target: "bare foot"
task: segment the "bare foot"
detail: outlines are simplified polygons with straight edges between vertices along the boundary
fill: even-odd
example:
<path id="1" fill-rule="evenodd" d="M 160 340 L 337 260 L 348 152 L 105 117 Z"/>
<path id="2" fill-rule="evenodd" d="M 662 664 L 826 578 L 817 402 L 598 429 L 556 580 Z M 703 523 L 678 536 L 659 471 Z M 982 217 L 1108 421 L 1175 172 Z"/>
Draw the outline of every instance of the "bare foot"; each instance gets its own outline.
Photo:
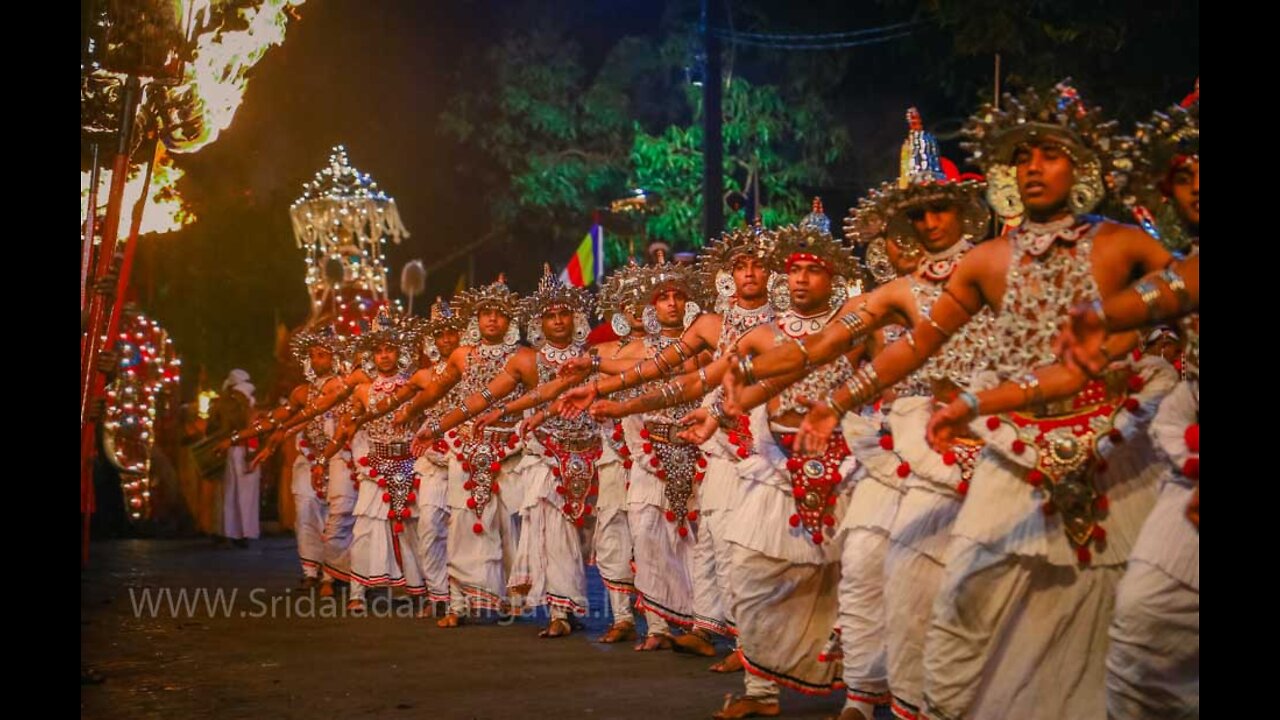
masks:
<path id="1" fill-rule="evenodd" d="M 674 645 L 673 650 L 678 653 L 693 654 L 708 657 L 713 657 L 717 654 L 714 645 L 703 635 L 695 631 L 672 637 Z"/>
<path id="2" fill-rule="evenodd" d="M 547 627 L 538 634 L 538 638 L 553 638 L 564 637 L 570 635 L 572 631 L 572 627 L 566 619 L 556 618 L 551 620 Z"/>
<path id="3" fill-rule="evenodd" d="M 612 626 L 606 633 L 596 641 L 600 643 L 615 643 L 635 640 L 637 635 L 634 623 L 627 621 L 623 621 Z"/>
<path id="4" fill-rule="evenodd" d="M 767 702 L 745 697 L 734 697 L 730 695 L 726 695 L 724 704 L 721 710 L 711 716 L 716 720 L 735 720 L 739 718 L 760 717 L 777 717 L 780 713 L 780 705 L 776 702 Z"/>
<path id="5" fill-rule="evenodd" d="M 354 615 L 364 615 L 366 611 L 365 601 L 361 599 L 350 599 L 346 606 L 347 611 Z"/>
<path id="6" fill-rule="evenodd" d="M 725 658 L 709 667 L 709 671 L 720 673 L 733 673 L 743 671 L 744 667 L 739 652 L 735 650 L 725 657 Z"/>
<path id="7" fill-rule="evenodd" d="M 666 635 L 651 635 L 647 636 L 643 643 L 635 647 L 635 650 L 644 652 L 662 650 L 667 650 L 672 648 L 672 642 L 670 637 Z"/>
<path id="8" fill-rule="evenodd" d="M 852 707 L 845 707 L 839 716 L 828 719 L 830 720 L 869 720 L 866 716 L 857 709 Z"/>
<path id="9" fill-rule="evenodd" d="M 455 613 L 450 612 L 436 622 L 437 626 L 441 628 L 455 628 L 464 624 L 463 619 Z"/>
<path id="10" fill-rule="evenodd" d="M 319 596 L 323 598 L 328 597 L 333 597 L 335 593 L 334 594 L 333 582 L 330 580 L 325 580 L 320 583 L 319 590 Z"/>

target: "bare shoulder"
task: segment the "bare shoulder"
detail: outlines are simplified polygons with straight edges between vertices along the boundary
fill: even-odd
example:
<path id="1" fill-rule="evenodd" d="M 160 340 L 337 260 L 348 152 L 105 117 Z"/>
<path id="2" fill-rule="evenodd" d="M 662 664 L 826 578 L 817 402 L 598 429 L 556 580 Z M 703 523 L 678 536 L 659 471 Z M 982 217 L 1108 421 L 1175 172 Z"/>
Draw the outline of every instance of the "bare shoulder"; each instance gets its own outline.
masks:
<path id="1" fill-rule="evenodd" d="M 737 346 L 740 351 L 750 352 L 754 354 L 758 354 L 766 351 L 774 346 L 774 340 L 776 336 L 776 326 L 769 324 L 757 326 L 742 336 L 738 341 Z"/>

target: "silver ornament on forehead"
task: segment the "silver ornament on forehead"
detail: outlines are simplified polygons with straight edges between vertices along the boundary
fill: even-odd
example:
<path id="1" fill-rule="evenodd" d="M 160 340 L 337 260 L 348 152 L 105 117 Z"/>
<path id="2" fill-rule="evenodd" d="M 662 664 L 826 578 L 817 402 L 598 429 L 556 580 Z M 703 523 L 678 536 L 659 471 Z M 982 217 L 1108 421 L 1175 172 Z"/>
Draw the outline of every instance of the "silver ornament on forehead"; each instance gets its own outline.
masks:
<path id="1" fill-rule="evenodd" d="M 734 295 L 736 291 L 736 284 L 731 273 L 725 270 L 721 270 L 716 273 L 715 280 L 715 287 L 718 296 L 722 298 L 728 298 Z"/>

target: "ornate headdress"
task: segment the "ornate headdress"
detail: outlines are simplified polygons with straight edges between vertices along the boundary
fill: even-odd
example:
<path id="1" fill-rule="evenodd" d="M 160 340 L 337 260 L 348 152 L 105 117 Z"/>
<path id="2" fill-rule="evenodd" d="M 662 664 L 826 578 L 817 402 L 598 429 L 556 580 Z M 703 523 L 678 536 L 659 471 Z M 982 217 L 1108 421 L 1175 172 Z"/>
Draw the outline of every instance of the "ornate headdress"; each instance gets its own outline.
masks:
<path id="1" fill-rule="evenodd" d="M 462 342 L 467 345 L 478 345 L 481 340 L 477 317 L 480 311 L 487 308 L 497 309 L 511 320 L 510 326 L 504 339 L 504 344 L 513 345 L 519 341 L 519 325 L 521 317 L 521 298 L 507 287 L 504 273 L 500 273 L 496 281 L 488 285 L 464 291 L 458 296 L 459 312 L 469 320 Z"/>
<path id="2" fill-rule="evenodd" d="M 551 309 L 566 308 L 572 311 L 574 316 L 574 340 L 578 343 L 585 342 L 590 332 L 588 317 L 595 311 L 593 297 L 585 288 L 568 286 L 562 283 L 552 271 L 550 265 L 544 263 L 544 272 L 536 291 L 525 298 L 523 305 L 523 316 L 527 321 L 526 336 L 534 347 L 541 347 L 545 341 L 541 327 L 541 316 Z"/>
<path id="3" fill-rule="evenodd" d="M 852 244 L 867 244 L 867 267 L 878 282 L 883 283 L 897 276 L 884 249 L 886 239 L 891 240 L 905 252 L 922 251 L 908 215 L 910 210 L 938 201 L 944 201 L 956 207 L 960 215 L 962 240 L 973 242 L 984 239 L 990 220 L 990 213 L 982 199 L 986 187 L 984 182 L 950 177 L 944 170 L 935 136 L 924 130 L 917 108 L 907 110 L 909 133 L 901 148 L 900 172 L 896 183 L 887 182 L 867 194 L 844 220 L 845 236 Z"/>
<path id="4" fill-rule="evenodd" d="M 830 233 L 830 219 L 824 214 L 821 199 L 815 197 L 813 201 L 813 211 L 797 225 L 788 225 L 778 229 L 766 260 L 775 275 L 770 280 L 770 299 L 777 309 L 786 309 L 791 306 L 785 276 L 793 262 L 803 260 L 818 262 L 828 269 L 833 277 L 833 307 L 843 303 L 851 293 L 850 283 L 861 278 L 857 262 L 850 250 Z"/>
<path id="5" fill-rule="evenodd" d="M 311 347 L 321 347 L 331 352 L 334 357 L 334 366 L 336 370 L 342 367 L 342 357 L 346 354 L 347 342 L 337 334 L 332 325 L 323 325 L 318 327 L 302 330 L 294 334 L 289 343 L 290 352 L 295 361 L 301 365 L 308 380 L 314 379 L 314 372 L 310 366 L 309 351 Z"/>
<path id="6" fill-rule="evenodd" d="M 1119 199 L 1146 231 L 1173 249 L 1181 249 L 1190 244 L 1190 239 L 1176 211 L 1166 199 L 1169 193 L 1168 182 L 1175 170 L 1193 160 L 1198 160 L 1199 146 L 1199 109 L 1197 80 L 1196 90 L 1179 105 L 1172 106 L 1163 112 L 1154 112 L 1148 121 L 1137 123 L 1133 137 L 1127 139 L 1119 152 L 1113 177 Z"/>
<path id="7" fill-rule="evenodd" d="M 630 332 L 630 326 L 623 314 L 641 311 L 648 332 L 657 333 L 658 329 L 651 303 L 657 294 L 664 289 L 673 288 L 685 293 L 687 300 L 684 321 L 686 328 L 701 311 L 701 306 L 706 300 L 706 291 L 694 266 L 667 262 L 665 252 L 660 249 L 656 252 L 656 262 L 650 265 L 638 265 L 634 261 L 610 274 L 602 286 L 599 299 L 600 312 L 609 316 L 615 333 L 621 336 Z"/>
<path id="8" fill-rule="evenodd" d="M 372 351 L 381 345 L 388 344 L 396 346 L 399 351 L 398 365 L 402 371 L 409 371 L 415 363 L 420 334 L 422 330 L 421 324 L 409 316 L 392 312 L 387 306 L 383 306 L 374 317 L 367 330 L 363 330 L 356 339 L 355 348 L 361 351 Z M 371 352 L 365 359 L 366 366 L 372 363 Z"/>
<path id="9" fill-rule="evenodd" d="M 771 250 L 775 234 L 764 229 L 758 222 L 754 226 L 737 229 L 724 233 L 717 239 L 706 245 L 698 260 L 697 267 L 703 287 L 714 289 L 716 296 L 716 311 L 721 312 L 727 308 L 731 297 L 737 292 L 732 275 L 734 264 L 737 258 L 748 256 L 765 259 Z"/>
<path id="10" fill-rule="evenodd" d="M 455 311 L 448 301 L 437 297 L 430 309 L 430 318 L 423 324 L 422 335 L 423 347 L 427 355 L 435 362 L 440 362 L 440 352 L 435 343 L 435 336 L 447 330 L 462 332 L 466 323 L 466 318 L 460 313 Z"/>
<path id="11" fill-rule="evenodd" d="M 986 103 L 966 123 L 962 131 L 967 140 L 961 146 L 970 152 L 970 159 L 988 175 L 990 188 L 989 201 L 999 214 L 1008 218 L 1011 205 L 1016 198 L 1016 182 L 1012 187 L 1013 197 L 1009 196 L 1014 152 L 1023 143 L 1051 140 L 1061 145 L 1075 165 L 1075 183 L 1071 190 L 1069 205 L 1076 214 L 1088 213 L 1101 202 L 1106 194 L 1102 179 L 1111 172 L 1116 128 L 1116 122 L 1102 120 L 1100 107 L 1088 107 L 1068 77 L 1043 96 L 1034 89 L 1029 89 L 1017 97 L 1005 93 L 1002 108 Z"/>

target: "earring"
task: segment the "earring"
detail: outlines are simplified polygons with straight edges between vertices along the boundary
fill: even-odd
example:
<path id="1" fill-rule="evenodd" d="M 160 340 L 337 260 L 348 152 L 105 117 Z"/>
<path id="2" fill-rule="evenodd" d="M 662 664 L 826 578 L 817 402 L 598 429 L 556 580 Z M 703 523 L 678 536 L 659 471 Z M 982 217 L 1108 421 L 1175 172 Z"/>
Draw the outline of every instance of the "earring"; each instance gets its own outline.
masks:
<path id="1" fill-rule="evenodd" d="M 644 308 L 642 315 L 643 326 L 648 334 L 655 335 L 661 332 L 661 327 L 656 316 L 656 310 L 651 304 Z"/>
<path id="2" fill-rule="evenodd" d="M 620 337 L 625 337 L 630 333 L 631 329 L 630 324 L 625 316 L 621 312 L 612 314 L 610 321 L 610 326 L 614 333 Z"/>
<path id="3" fill-rule="evenodd" d="M 689 300 L 686 304 L 683 320 L 683 327 L 688 328 L 692 323 L 702 312 L 700 306 L 695 302 Z"/>

